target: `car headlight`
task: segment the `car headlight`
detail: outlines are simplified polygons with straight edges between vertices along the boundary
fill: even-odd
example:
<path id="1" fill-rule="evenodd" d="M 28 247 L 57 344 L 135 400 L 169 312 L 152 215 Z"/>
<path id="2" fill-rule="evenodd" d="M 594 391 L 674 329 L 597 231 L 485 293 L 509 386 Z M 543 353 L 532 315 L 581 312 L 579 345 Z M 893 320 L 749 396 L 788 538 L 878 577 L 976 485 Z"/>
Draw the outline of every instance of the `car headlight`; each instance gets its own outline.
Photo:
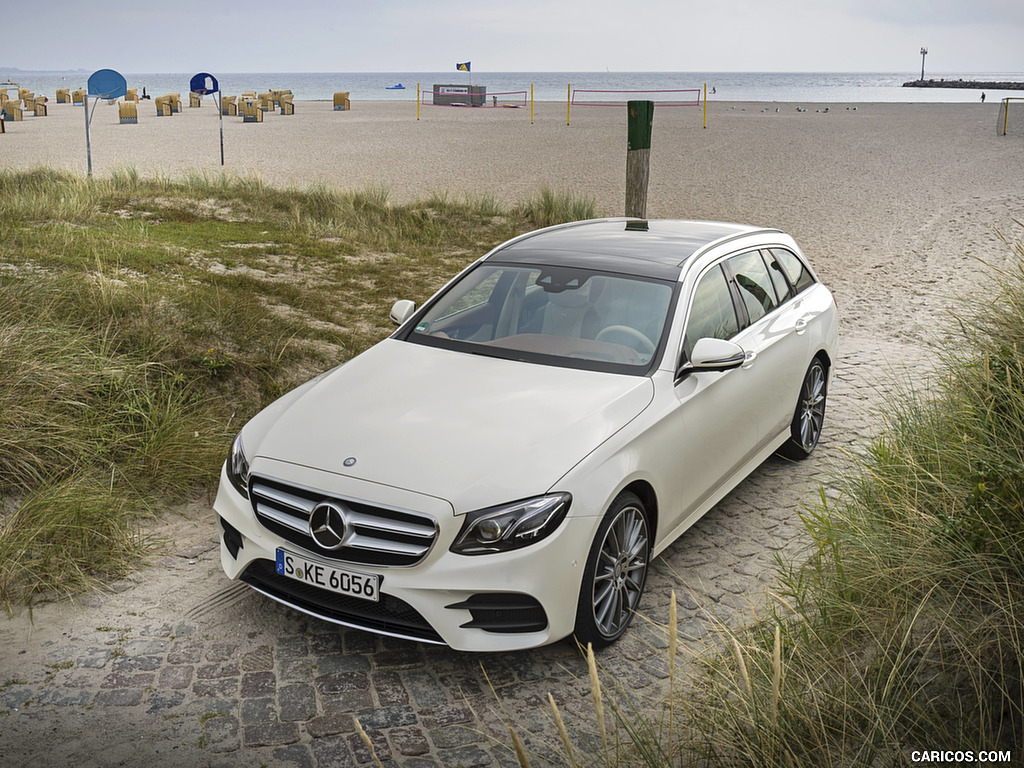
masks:
<path id="1" fill-rule="evenodd" d="M 231 484 L 243 497 L 248 498 L 249 463 L 245 454 L 240 432 L 234 440 L 227 460 L 226 469 L 227 476 Z"/>
<path id="2" fill-rule="evenodd" d="M 501 506 L 468 513 L 459 535 L 450 548 L 451 552 L 467 555 L 476 555 L 507 551 L 531 545 L 551 534 L 560 524 L 567 514 L 571 501 L 571 494 L 559 493 L 525 500 Z"/>

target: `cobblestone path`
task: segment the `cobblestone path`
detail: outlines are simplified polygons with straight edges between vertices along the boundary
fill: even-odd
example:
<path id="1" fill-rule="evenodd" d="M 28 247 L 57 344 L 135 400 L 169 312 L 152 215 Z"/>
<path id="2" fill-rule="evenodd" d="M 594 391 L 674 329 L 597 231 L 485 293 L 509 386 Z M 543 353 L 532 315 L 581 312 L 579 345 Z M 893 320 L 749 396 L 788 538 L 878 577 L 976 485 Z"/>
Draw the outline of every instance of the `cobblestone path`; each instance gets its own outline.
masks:
<path id="1" fill-rule="evenodd" d="M 222 576 L 212 512 L 172 522 L 175 548 L 158 562 L 115 586 L 115 593 L 92 595 L 76 604 L 49 605 L 15 617 L 0 628 L 0 752 L 16 765 L 295 766 L 322 768 L 372 764 L 372 757 L 356 731 L 355 720 L 369 733 L 379 757 L 412 768 L 429 765 L 476 766 L 515 765 L 504 723 L 511 720 L 539 758 L 557 763 L 546 704 L 549 691 L 567 717 L 585 726 L 593 723 L 586 664 L 569 640 L 529 652 L 474 655 L 334 627 L 285 608 Z M 880 356 L 906 357 L 898 347 L 860 349 L 847 338 L 830 397 L 827 427 L 818 452 L 797 464 L 772 457 L 655 562 L 642 605 L 644 616 L 620 642 L 600 654 L 602 670 L 642 700 L 659 701 L 667 673 L 665 624 L 671 592 L 677 593 L 683 653 L 698 653 L 714 638 L 718 624 L 748 621 L 772 578 L 772 557 L 800 546 L 796 513 L 832 474 L 838 446 L 853 450 L 872 428 L 871 407 L 879 395 Z"/>

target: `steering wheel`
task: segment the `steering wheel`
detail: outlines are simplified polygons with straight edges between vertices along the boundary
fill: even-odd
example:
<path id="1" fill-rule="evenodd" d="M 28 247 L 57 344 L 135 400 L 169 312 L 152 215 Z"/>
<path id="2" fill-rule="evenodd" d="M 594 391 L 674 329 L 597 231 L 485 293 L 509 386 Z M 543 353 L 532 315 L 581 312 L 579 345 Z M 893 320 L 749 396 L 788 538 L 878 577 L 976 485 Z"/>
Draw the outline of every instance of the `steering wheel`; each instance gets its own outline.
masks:
<path id="1" fill-rule="evenodd" d="M 610 341 L 605 337 L 612 336 L 617 333 L 627 337 L 637 345 L 627 344 L 642 354 L 650 356 L 654 354 L 656 348 L 653 342 L 644 334 L 638 330 L 630 326 L 622 325 L 610 325 L 601 330 L 596 336 L 594 340 L 601 341 Z"/>

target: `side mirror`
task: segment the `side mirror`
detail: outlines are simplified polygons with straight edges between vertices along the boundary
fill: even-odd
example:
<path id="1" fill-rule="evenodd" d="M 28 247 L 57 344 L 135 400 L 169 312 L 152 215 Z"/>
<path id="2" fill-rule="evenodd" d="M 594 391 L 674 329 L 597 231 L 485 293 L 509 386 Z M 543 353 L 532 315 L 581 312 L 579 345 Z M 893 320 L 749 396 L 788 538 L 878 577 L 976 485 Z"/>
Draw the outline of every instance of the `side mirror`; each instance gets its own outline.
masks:
<path id="1" fill-rule="evenodd" d="M 702 338 L 695 343 L 691 358 L 691 362 L 695 369 L 702 370 L 724 371 L 739 367 L 745 362 L 745 351 L 739 345 L 729 341 L 713 338 Z"/>
<path id="2" fill-rule="evenodd" d="M 398 300 L 393 306 L 390 312 L 390 319 L 396 326 L 400 326 L 413 315 L 416 309 L 415 303 L 410 300 Z"/>
<path id="3" fill-rule="evenodd" d="M 740 367 L 746 361 L 746 353 L 739 345 L 729 341 L 713 338 L 701 338 L 694 345 L 689 361 L 683 364 L 678 372 L 679 376 L 695 371 L 725 371 Z"/>

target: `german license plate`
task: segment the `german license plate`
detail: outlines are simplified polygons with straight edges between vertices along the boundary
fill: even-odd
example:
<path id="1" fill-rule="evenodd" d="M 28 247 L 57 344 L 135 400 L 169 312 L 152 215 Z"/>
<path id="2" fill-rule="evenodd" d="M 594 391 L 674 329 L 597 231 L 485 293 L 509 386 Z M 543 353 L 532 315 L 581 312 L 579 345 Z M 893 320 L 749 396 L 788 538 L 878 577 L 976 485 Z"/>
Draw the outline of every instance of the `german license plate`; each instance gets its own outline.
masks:
<path id="1" fill-rule="evenodd" d="M 304 557 L 281 549 L 276 549 L 276 570 L 278 574 L 333 592 L 375 602 L 379 601 L 379 577 L 336 568 L 330 565 L 310 560 Z"/>

